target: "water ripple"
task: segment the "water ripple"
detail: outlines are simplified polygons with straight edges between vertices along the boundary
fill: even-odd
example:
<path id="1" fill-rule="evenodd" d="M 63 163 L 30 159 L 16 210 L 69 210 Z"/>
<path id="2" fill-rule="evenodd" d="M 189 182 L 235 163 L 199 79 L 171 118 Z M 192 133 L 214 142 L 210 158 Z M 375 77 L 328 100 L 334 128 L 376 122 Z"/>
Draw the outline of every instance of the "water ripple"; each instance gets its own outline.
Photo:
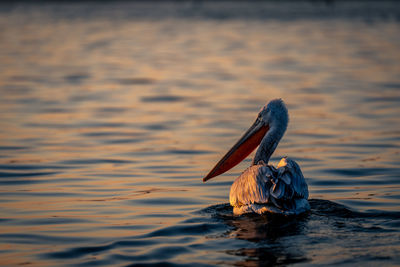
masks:
<path id="1" fill-rule="evenodd" d="M 226 229 L 226 227 L 222 225 L 218 224 L 202 223 L 198 224 L 182 225 L 178 225 L 164 228 L 159 230 L 157 230 L 146 235 L 148 237 L 170 236 L 189 235 L 187 236 L 196 235 L 205 235 L 215 231 L 218 231 Z"/>
<path id="2" fill-rule="evenodd" d="M 60 164 L 75 165 L 82 165 L 101 164 L 126 164 L 135 162 L 130 160 L 114 159 L 74 159 L 70 160 L 67 160 L 59 162 Z"/>
<path id="3" fill-rule="evenodd" d="M 0 172 L 0 178 L 4 178 L 19 177 L 26 177 L 43 176 L 54 175 L 60 173 L 58 172 Z"/>
<path id="4" fill-rule="evenodd" d="M 135 78 L 127 78 L 117 79 L 116 81 L 122 85 L 150 85 L 156 82 L 156 80 L 149 78 L 142 77 L 139 77 Z"/>
<path id="5" fill-rule="evenodd" d="M 8 234 L 0 234 L 0 238 L 5 241 L 9 243 L 20 244 L 37 244 L 38 242 L 42 243 L 51 244 L 59 244 L 61 243 L 74 244 L 78 242 L 87 242 L 88 238 L 79 237 L 61 236 L 34 234 L 7 233 Z"/>
<path id="6" fill-rule="evenodd" d="M 400 169 L 396 168 L 350 168 L 348 169 L 328 169 L 324 170 L 324 172 L 337 175 L 340 176 L 344 176 L 359 177 L 366 176 L 383 175 L 394 174 L 398 174 L 400 173 Z"/>
<path id="7" fill-rule="evenodd" d="M 0 169 L 7 170 L 40 170 L 53 169 L 51 170 L 60 169 L 66 169 L 71 168 L 71 166 L 63 165 L 43 165 L 39 164 L 35 165 L 19 164 L 0 164 Z"/>
<path id="8" fill-rule="evenodd" d="M 190 205 L 202 203 L 202 201 L 194 199 L 190 199 L 178 197 L 158 198 L 145 198 L 132 200 L 136 206 L 138 204 L 146 206 L 147 205 L 165 206 L 178 205 L 182 206 L 186 205 Z"/>
<path id="9" fill-rule="evenodd" d="M 185 98 L 180 96 L 174 95 L 159 95 L 155 96 L 151 96 L 143 97 L 141 99 L 142 102 L 179 102 L 185 100 Z"/>

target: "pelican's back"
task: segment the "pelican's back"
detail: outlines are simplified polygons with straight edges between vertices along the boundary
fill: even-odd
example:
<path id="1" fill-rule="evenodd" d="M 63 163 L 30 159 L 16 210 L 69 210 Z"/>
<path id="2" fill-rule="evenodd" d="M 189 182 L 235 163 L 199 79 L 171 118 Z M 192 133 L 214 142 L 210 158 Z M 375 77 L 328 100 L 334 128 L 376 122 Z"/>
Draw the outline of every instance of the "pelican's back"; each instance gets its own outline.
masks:
<path id="1" fill-rule="evenodd" d="M 310 209 L 308 202 L 308 189 L 302 173 L 299 166 L 293 160 L 284 158 L 279 164 L 277 170 L 272 166 L 254 165 L 245 170 L 235 181 L 232 186 L 230 192 L 230 203 L 234 208 L 234 214 L 238 215 L 253 212 L 261 214 L 268 212 L 289 215 L 298 214 L 306 211 Z"/>

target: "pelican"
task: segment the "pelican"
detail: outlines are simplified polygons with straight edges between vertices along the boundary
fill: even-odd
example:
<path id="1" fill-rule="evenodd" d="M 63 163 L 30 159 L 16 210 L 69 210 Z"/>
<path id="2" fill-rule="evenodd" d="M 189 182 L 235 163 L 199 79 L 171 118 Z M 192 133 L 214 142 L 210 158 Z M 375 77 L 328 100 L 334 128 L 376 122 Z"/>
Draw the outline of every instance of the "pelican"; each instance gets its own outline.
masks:
<path id="1" fill-rule="evenodd" d="M 281 99 L 276 99 L 271 101 L 261 109 L 256 120 L 240 139 L 225 155 L 203 179 L 204 182 L 229 170 L 235 166 L 243 160 L 259 145 L 259 147 L 250 166 L 235 180 L 230 189 L 230 203 L 233 207 L 233 214 L 239 215 L 250 213 L 264 214 L 269 213 L 288 215 L 296 215 L 308 211 L 310 208 L 308 201 L 308 188 L 299 165 L 292 159 L 285 157 L 281 159 L 276 168 L 271 165 L 267 165 L 270 158 L 284 134 L 288 124 L 289 118 L 287 109 L 284 103 Z"/>

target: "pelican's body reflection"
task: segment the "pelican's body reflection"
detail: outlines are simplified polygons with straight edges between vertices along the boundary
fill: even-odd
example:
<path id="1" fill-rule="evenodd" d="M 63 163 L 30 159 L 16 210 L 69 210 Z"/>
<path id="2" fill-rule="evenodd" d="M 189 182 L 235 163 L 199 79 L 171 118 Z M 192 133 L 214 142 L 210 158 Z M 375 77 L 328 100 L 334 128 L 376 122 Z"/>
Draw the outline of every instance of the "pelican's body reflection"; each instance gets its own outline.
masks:
<path id="1" fill-rule="evenodd" d="M 244 257 L 244 259 L 233 264 L 236 266 L 259 266 L 282 265 L 307 261 L 308 260 L 302 251 L 301 247 L 296 247 L 294 243 L 290 244 L 287 239 L 293 236 L 300 236 L 305 234 L 306 229 L 306 225 L 308 221 L 309 215 L 305 214 L 301 216 L 286 216 L 274 214 L 263 215 L 263 216 L 252 214 L 237 216 L 233 216 L 232 208 L 227 204 L 218 205 L 215 211 L 215 216 L 232 228 L 224 235 L 227 237 L 249 241 L 253 244 L 243 248 L 226 250 L 225 252 L 230 255 L 234 255 Z"/>
<path id="2" fill-rule="evenodd" d="M 254 242 L 267 241 L 275 241 L 282 237 L 301 234 L 304 226 L 301 222 L 305 220 L 305 216 L 301 218 L 297 218 L 293 216 L 289 217 L 275 215 L 267 216 L 269 215 L 264 216 L 246 215 L 247 216 L 236 217 L 232 217 L 232 220 L 226 222 L 235 228 L 230 234 L 236 238 L 242 239 Z"/>

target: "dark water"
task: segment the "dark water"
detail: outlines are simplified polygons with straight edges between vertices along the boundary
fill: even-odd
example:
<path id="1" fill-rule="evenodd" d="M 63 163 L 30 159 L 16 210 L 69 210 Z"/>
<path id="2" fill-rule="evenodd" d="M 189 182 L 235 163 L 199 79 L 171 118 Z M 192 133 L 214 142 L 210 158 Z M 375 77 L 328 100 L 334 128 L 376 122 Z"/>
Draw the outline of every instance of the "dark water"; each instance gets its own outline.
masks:
<path id="1" fill-rule="evenodd" d="M 0 4 L 0 264 L 6 266 L 22 265 L 41 266 L 208 266 L 321 265 L 400 266 L 400 6 L 395 2 L 254 2 L 250 3 L 193 1 L 189 2 L 150 2 L 14 3 Z M 201 179 L 250 125 L 262 105 L 276 97 L 284 98 L 291 117 L 288 130 L 271 161 L 275 165 L 282 156 L 290 156 L 299 163 L 309 185 L 311 212 L 300 217 L 252 216 L 234 217 L 227 202 L 231 182 L 251 163 L 249 158 L 228 173 L 203 184 Z"/>

